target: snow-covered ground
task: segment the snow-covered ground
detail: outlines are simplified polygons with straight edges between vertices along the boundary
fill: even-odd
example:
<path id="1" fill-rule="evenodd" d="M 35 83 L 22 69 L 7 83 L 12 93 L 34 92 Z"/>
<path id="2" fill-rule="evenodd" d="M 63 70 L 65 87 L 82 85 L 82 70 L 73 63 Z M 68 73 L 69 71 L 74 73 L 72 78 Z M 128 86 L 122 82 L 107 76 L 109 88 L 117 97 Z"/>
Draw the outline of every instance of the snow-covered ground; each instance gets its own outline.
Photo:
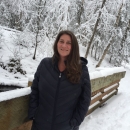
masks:
<path id="1" fill-rule="evenodd" d="M 129 84 L 130 70 L 130 65 L 128 64 L 121 64 L 125 67 L 126 71 L 126 77 L 122 79 L 120 83 L 119 90 L 118 94 L 114 96 L 106 102 L 106 105 L 101 108 L 99 108 L 85 118 L 84 122 L 80 125 L 80 130 L 130 130 L 130 88 Z M 6 84 L 19 85 L 25 87 L 27 87 L 28 79 L 28 77 L 33 76 L 39 63 L 42 58 L 41 55 L 37 56 L 37 59 L 35 60 L 32 59 L 32 55 L 31 55 L 34 50 L 34 48 L 31 49 L 33 50 L 29 50 L 29 53 L 25 52 L 26 50 L 23 48 L 21 48 L 21 52 L 23 52 L 22 54 L 26 53 L 26 56 L 22 55 L 22 61 L 21 59 L 22 67 L 27 73 L 26 75 L 22 75 L 19 73 L 13 74 L 15 73 L 10 73 L 0 67 L 0 84 Z M 0 60 L 5 62 L 4 63 L 8 62 L 8 57 L 12 56 L 12 52 L 11 53 L 10 49 L 13 50 L 14 47 L 15 49 L 15 45 L 13 44 L 14 32 L 3 30 L 3 34 L 6 40 L 2 43 L 3 45 L 1 50 L 0 48 Z M 97 63 L 94 59 L 89 56 L 88 59 L 88 66 L 87 64 L 90 73 L 94 72 L 96 70 L 95 67 Z M 104 69 L 103 68 L 103 67 L 108 68 L 113 68 L 113 66 L 108 63 L 107 60 L 104 60 L 101 66 L 100 70 Z M 27 90 L 24 89 L 22 93 L 18 92 L 17 94 L 13 94 L 18 91 L 12 90 L 12 98 L 14 98 L 13 96 L 18 96 L 18 95 L 23 93 L 27 94 L 31 91 L 29 89 Z M 80 52 L 81 56 L 84 56 L 86 50 L 87 49 L 81 46 L 80 47 Z M 0 93 L 0 97 L 1 101 L 6 97 L 4 93 Z M 106 75 L 111 72 L 107 69 L 105 70 L 107 70 L 104 74 Z M 11 97 L 6 98 L 10 100 Z"/>

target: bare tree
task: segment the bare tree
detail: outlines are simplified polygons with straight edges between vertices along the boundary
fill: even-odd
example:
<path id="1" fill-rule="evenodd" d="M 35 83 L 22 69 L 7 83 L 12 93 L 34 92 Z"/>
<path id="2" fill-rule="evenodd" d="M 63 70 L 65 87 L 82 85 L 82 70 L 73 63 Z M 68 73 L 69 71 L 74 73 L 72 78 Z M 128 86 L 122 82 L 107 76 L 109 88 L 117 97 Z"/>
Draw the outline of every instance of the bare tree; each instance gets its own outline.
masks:
<path id="1" fill-rule="evenodd" d="M 85 58 L 87 58 L 87 57 L 89 53 L 89 52 L 93 39 L 98 26 L 99 21 L 101 13 L 101 11 L 99 11 L 99 12 L 96 23 L 95 24 L 94 28 L 93 33 L 88 44 L 87 50 L 86 51 Z M 102 4 L 101 9 L 104 7 L 106 0 L 103 0 Z"/>
<path id="2" fill-rule="evenodd" d="M 95 66 L 98 67 L 101 65 L 101 64 L 104 58 L 107 53 L 107 52 L 110 47 L 110 46 L 113 42 L 115 35 L 117 34 L 114 34 L 114 36 L 112 36 L 110 41 L 106 47 L 97 65 Z M 121 13 L 121 8 L 122 10 L 123 3 L 122 3 L 119 9 L 117 19 L 116 18 L 115 28 L 119 27 L 118 26 Z"/>
<path id="3" fill-rule="evenodd" d="M 102 62 L 105 57 L 105 55 L 106 55 L 109 48 L 113 41 L 114 37 L 114 35 L 110 40 L 109 44 L 108 44 L 103 53 L 101 58 L 96 66 L 97 67 L 99 67 L 100 66 Z"/>
<path id="4" fill-rule="evenodd" d="M 41 14 L 42 10 L 42 8 L 44 8 L 46 4 L 46 0 L 44 3 L 44 7 L 42 6 L 42 2 L 44 1 L 40 0 L 39 0 L 38 5 L 36 7 L 37 14 L 35 15 L 37 15 L 36 18 L 36 23 L 35 34 L 36 32 L 35 39 L 35 49 L 33 57 L 34 60 L 36 57 L 36 52 L 39 41 L 40 42 L 38 38 L 40 30 Z"/>
<path id="5" fill-rule="evenodd" d="M 125 46 L 126 43 L 125 42 L 127 38 L 128 31 L 130 30 L 130 18 L 128 21 L 128 26 L 126 28 L 125 32 L 121 41 L 120 46 L 121 46 L 117 53 L 118 53 L 118 57 L 120 57 L 118 63 L 119 61 L 118 65 L 119 63 L 120 65 L 123 60 L 125 61 L 128 61 L 127 58 L 124 53 L 124 49 L 126 45 Z"/>

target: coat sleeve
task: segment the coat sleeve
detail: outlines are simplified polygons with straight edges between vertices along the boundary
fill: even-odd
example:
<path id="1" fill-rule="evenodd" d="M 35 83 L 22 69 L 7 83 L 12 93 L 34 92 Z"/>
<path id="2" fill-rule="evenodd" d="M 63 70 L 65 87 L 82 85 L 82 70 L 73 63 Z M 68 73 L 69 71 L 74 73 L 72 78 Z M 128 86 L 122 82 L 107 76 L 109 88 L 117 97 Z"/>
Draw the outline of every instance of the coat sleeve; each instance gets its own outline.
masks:
<path id="1" fill-rule="evenodd" d="M 80 94 L 79 100 L 76 107 L 75 111 L 74 111 L 72 119 L 70 121 L 70 125 L 73 127 L 79 126 L 82 122 L 84 119 L 86 115 L 90 104 L 91 98 L 91 86 L 90 79 L 87 66 L 85 66 L 83 70 L 82 89 L 81 96 Z"/>
<path id="2" fill-rule="evenodd" d="M 35 119 L 34 118 L 34 116 L 36 111 L 39 104 L 38 99 L 39 101 L 39 94 L 38 85 L 40 76 L 40 72 L 42 67 L 43 60 L 42 60 L 38 67 L 36 72 L 34 76 L 34 78 L 31 88 L 31 92 L 29 102 L 28 116 L 29 120 Z"/>

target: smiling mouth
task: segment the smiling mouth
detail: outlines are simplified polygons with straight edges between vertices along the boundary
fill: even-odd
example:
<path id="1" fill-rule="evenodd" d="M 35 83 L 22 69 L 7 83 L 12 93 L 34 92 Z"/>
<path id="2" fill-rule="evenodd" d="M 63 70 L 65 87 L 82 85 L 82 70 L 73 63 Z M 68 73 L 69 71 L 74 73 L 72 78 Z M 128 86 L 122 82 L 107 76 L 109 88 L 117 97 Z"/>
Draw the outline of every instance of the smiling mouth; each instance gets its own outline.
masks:
<path id="1" fill-rule="evenodd" d="M 65 50 L 61 49 L 63 51 L 67 51 L 69 50 Z"/>

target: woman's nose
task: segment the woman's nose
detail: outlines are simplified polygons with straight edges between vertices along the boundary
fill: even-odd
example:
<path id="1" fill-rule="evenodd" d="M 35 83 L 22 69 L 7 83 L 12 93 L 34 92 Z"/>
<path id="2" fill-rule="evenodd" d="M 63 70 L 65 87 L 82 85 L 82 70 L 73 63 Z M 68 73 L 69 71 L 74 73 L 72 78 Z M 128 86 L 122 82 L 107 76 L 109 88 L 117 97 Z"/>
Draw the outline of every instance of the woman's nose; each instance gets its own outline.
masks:
<path id="1" fill-rule="evenodd" d="M 64 42 L 62 46 L 65 47 L 66 47 L 67 44 L 65 43 Z"/>

